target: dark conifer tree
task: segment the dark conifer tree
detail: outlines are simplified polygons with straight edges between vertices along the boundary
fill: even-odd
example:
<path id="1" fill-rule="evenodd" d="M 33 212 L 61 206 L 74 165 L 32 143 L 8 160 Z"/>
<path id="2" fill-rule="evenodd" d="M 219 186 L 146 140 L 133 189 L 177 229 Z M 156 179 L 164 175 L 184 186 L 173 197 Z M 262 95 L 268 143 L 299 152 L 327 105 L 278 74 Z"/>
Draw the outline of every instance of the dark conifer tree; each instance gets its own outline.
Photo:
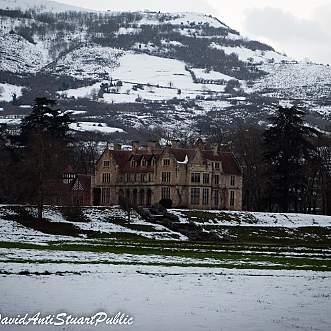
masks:
<path id="1" fill-rule="evenodd" d="M 295 107 L 285 108 L 280 106 L 277 110 L 274 116 L 270 118 L 271 122 L 271 126 L 265 131 L 264 136 L 265 158 L 268 165 L 269 172 L 268 176 L 269 180 L 271 196 L 271 200 L 278 205 L 280 211 L 287 212 L 292 208 L 297 209 L 297 204 L 300 199 L 300 192 L 302 192 L 305 180 L 304 168 L 307 163 L 316 156 L 316 151 L 311 138 L 318 135 L 318 131 L 305 125 L 304 122 L 304 112 Z"/>
<path id="2" fill-rule="evenodd" d="M 43 97 L 41 98 L 36 98 L 32 113 L 22 120 L 21 131 L 22 142 L 25 148 L 23 167 L 25 181 L 28 200 L 35 201 L 38 207 L 38 220 L 42 220 L 43 213 L 44 197 L 52 183 L 60 181 L 64 168 L 67 157 L 69 137 L 68 135 L 69 125 L 71 121 L 69 115 L 55 108 L 56 102 Z"/>

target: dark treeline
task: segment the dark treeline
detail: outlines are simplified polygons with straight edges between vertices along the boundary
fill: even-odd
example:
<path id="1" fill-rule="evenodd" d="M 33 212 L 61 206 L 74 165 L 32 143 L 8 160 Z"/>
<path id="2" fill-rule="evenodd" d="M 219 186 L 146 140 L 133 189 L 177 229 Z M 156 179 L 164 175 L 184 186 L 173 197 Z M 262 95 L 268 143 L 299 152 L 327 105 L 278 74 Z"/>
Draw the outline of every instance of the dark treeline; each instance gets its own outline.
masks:
<path id="1" fill-rule="evenodd" d="M 215 123 L 214 129 L 209 132 L 208 142 L 222 143 L 224 150 L 232 150 L 239 160 L 243 170 L 243 210 L 255 211 L 316 213 L 331 215 L 331 137 L 323 134 L 305 124 L 303 111 L 294 107 L 290 108 L 279 107 L 270 119 L 270 125 L 265 129 L 258 127 L 242 127 L 229 135 L 224 135 L 220 126 Z M 10 132 L 4 125 L 0 126 L 0 203 L 32 203 L 38 205 L 41 213 L 43 204 L 56 185 L 61 182 L 65 169 L 69 164 L 73 173 L 93 175 L 94 166 L 100 152 L 97 147 L 99 137 L 87 134 L 78 138 L 69 131 L 70 117 L 58 109 L 54 101 L 44 98 L 37 98 L 32 113 L 23 119 L 19 135 L 12 136 Z M 190 145 L 185 134 L 182 138 L 179 133 L 176 138 L 181 140 L 186 147 Z M 166 136 L 161 132 L 154 132 L 154 140 Z"/>
<path id="2" fill-rule="evenodd" d="M 319 213 L 331 215 L 331 137 L 323 135 L 318 131 L 305 125 L 303 119 L 305 113 L 295 108 L 284 108 L 280 107 L 270 119 L 271 126 L 265 130 L 258 127 L 242 127 L 227 138 L 231 145 L 231 150 L 236 154 L 242 166 L 244 175 L 243 196 L 244 209 L 252 211 L 300 212 L 305 213 Z"/>

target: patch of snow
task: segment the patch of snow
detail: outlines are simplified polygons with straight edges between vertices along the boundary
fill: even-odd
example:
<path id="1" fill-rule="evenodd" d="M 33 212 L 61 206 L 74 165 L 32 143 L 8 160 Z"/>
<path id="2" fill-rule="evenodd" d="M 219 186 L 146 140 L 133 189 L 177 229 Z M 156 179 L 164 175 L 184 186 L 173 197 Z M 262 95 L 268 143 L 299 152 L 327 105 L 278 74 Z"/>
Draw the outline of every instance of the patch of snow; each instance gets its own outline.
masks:
<path id="1" fill-rule="evenodd" d="M 223 46 L 213 42 L 209 47 L 224 50 L 225 54 L 229 55 L 233 53 L 238 55 L 239 60 L 246 62 L 249 62 L 257 64 L 262 64 L 270 62 L 279 63 L 283 61 L 294 61 L 286 56 L 285 56 L 273 51 L 264 51 L 258 50 L 254 51 L 250 49 L 243 47 L 233 47 Z"/>
<path id="2" fill-rule="evenodd" d="M 15 92 L 17 98 L 20 98 L 18 97 L 22 96 L 22 91 L 23 87 L 5 83 L 0 83 L 0 101 L 10 102 L 13 98 L 12 97 Z"/>
<path id="3" fill-rule="evenodd" d="M 209 71 L 205 69 L 193 68 L 192 69 L 192 70 L 197 78 L 208 80 L 215 80 L 226 81 L 233 80 L 236 78 L 211 70 Z"/>
<path id="4" fill-rule="evenodd" d="M 9 9 L 13 10 L 18 9 L 25 11 L 31 9 L 35 10 L 39 12 L 54 12 L 75 11 L 89 11 L 85 8 L 77 7 L 73 6 L 54 1 L 44 0 L 0 0 L 0 8 Z M 90 12 L 94 10 L 89 10 Z"/>
<path id="5" fill-rule="evenodd" d="M 269 227 L 284 227 L 288 228 L 311 227 L 331 227 L 331 216 L 288 213 L 274 213 L 252 212 L 205 210 L 205 216 L 204 220 L 208 223 L 230 226 L 246 226 Z M 186 223 L 190 220 L 187 214 L 190 211 L 186 210 L 173 209 L 175 210 L 170 210 L 179 217 L 181 221 Z M 228 216 L 233 217 L 233 220 L 229 220 Z M 228 217 L 223 218 L 223 214 Z"/>
<path id="6" fill-rule="evenodd" d="M 59 75 L 69 75 L 76 78 L 83 79 L 87 78 L 90 79 L 99 79 L 106 76 L 111 72 L 119 65 L 119 59 L 123 53 L 121 50 L 109 47 L 93 46 L 86 46 L 74 50 L 61 58 L 56 62 L 55 69 L 49 69 Z"/>
<path id="7" fill-rule="evenodd" d="M 122 133 L 126 132 L 124 130 L 119 128 L 109 127 L 106 123 L 96 122 L 74 122 L 76 123 L 71 123 L 69 126 L 71 130 L 84 132 L 85 131 L 95 131 L 103 133 L 113 133 L 117 132 Z"/>
<path id="8" fill-rule="evenodd" d="M 35 73 L 37 72 L 49 63 L 50 59 L 47 57 L 45 57 L 45 50 L 41 44 L 33 44 L 28 41 L 21 36 L 17 34 L 5 33 L 0 32 L 0 46 L 3 51 L 1 60 L 0 65 L 0 71 L 7 71 L 17 73 Z"/>

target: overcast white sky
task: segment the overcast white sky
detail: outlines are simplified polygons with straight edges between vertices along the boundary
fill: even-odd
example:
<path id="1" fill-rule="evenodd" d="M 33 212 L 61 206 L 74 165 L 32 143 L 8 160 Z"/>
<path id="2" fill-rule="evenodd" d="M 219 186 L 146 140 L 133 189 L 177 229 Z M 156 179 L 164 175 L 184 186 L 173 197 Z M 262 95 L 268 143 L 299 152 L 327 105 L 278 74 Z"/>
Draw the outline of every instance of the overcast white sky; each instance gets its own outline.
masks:
<path id="1" fill-rule="evenodd" d="M 143 9 L 166 11 L 194 11 L 215 15 L 231 27 L 238 30 L 242 35 L 268 42 L 278 50 L 285 52 L 290 56 L 301 59 L 308 58 L 317 61 L 331 64 L 331 0 L 190 0 L 85 0 L 58 0 L 64 3 L 96 10 L 145 10 Z"/>

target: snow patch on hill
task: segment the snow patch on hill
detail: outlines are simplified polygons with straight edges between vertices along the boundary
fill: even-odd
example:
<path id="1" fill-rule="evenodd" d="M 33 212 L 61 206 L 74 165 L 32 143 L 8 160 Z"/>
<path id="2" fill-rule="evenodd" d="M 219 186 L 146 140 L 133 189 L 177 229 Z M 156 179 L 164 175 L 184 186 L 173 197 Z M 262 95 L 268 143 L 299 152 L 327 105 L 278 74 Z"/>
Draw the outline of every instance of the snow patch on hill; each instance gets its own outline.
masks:
<path id="1" fill-rule="evenodd" d="M 106 133 L 116 133 L 114 132 L 123 133 L 125 132 L 124 130 L 119 128 L 109 127 L 106 123 L 94 122 L 74 122 L 76 123 L 71 123 L 69 126 L 71 130 L 77 131 L 84 132 L 88 131 Z"/>
<path id="2" fill-rule="evenodd" d="M 31 9 L 35 10 L 39 12 L 53 12 L 74 11 L 87 11 L 87 10 L 79 7 L 72 6 L 65 4 L 53 1 L 45 0 L 0 0 L 0 8 L 14 10 L 19 9 L 23 11 Z"/>
<path id="3" fill-rule="evenodd" d="M 197 68 L 192 68 L 192 70 L 194 73 L 197 79 L 210 80 L 222 80 L 227 81 L 235 79 L 236 78 L 211 70 L 209 72 L 209 70 Z"/>
<path id="4" fill-rule="evenodd" d="M 228 55 L 233 53 L 237 55 L 239 59 L 244 62 L 249 62 L 257 64 L 271 63 L 276 62 L 274 63 L 279 63 L 283 61 L 293 61 L 293 60 L 282 54 L 272 51 L 266 51 L 256 50 L 254 51 L 250 49 L 242 47 L 229 47 L 217 44 L 213 42 L 210 45 L 211 48 L 222 50 Z"/>
<path id="5" fill-rule="evenodd" d="M 69 75 L 76 78 L 81 79 L 87 78 L 92 79 L 97 79 L 112 71 L 115 67 L 119 66 L 119 59 L 123 52 L 120 50 L 109 47 L 93 46 L 88 46 L 76 49 L 59 59 L 55 66 L 55 73 L 58 75 Z"/>
<path id="6" fill-rule="evenodd" d="M 190 98 L 196 98 L 196 96 L 211 92 L 220 93 L 224 91 L 225 85 L 219 84 L 201 84 L 194 83 L 190 72 L 185 69 L 186 65 L 182 61 L 144 54 L 140 54 L 133 52 L 125 52 L 117 53 L 115 50 L 115 59 L 112 66 L 106 67 L 93 63 L 91 68 L 87 65 L 79 67 L 79 77 L 85 77 L 90 76 L 92 68 L 95 72 L 103 73 L 107 70 L 107 75 L 115 81 L 121 81 L 122 85 L 117 87 L 111 88 L 111 93 L 104 93 L 103 100 L 110 103 L 119 103 L 134 102 L 138 99 L 145 100 L 167 100 L 175 98 L 181 99 Z M 57 93 L 68 97 L 83 98 L 90 98 L 97 97 L 100 88 L 101 82 L 92 85 L 75 89 L 71 89 Z M 201 69 L 192 69 L 197 77 L 209 80 L 218 80 L 227 81 L 234 78 L 215 71 L 206 72 Z M 87 54 L 86 58 L 90 61 L 91 56 Z M 77 69 L 71 68 L 71 74 Z M 76 59 L 75 63 L 80 62 Z"/>
<path id="7" fill-rule="evenodd" d="M 0 53 L 1 57 L 0 66 L 0 71 L 7 71 L 17 73 L 36 73 L 46 65 L 49 61 L 48 54 L 47 50 L 43 49 L 42 44 L 33 44 L 28 41 L 19 35 L 15 34 L 7 33 L 4 34 L 0 32 Z"/>
<path id="8" fill-rule="evenodd" d="M 16 94 L 17 98 L 21 96 L 23 87 L 10 84 L 4 84 L 0 83 L 0 101 L 10 102 L 12 99 L 13 94 Z"/>

